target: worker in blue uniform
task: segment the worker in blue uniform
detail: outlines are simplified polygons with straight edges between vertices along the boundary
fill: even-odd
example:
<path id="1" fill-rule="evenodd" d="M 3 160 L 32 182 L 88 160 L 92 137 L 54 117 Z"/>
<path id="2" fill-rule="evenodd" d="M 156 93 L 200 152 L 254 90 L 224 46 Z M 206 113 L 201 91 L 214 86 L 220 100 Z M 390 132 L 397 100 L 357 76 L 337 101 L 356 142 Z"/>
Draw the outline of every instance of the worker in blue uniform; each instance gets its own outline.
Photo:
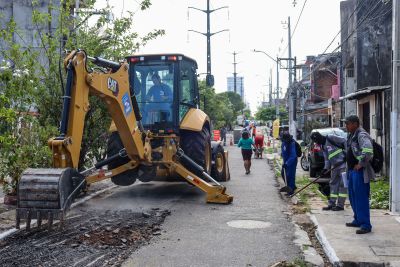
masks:
<path id="1" fill-rule="evenodd" d="M 370 181 L 375 179 L 375 173 L 371 165 L 370 161 L 373 157 L 373 144 L 370 135 L 361 127 L 359 118 L 355 115 L 350 115 L 345 119 L 346 128 L 350 134 L 347 141 L 347 170 L 349 198 L 354 214 L 354 218 L 352 222 L 346 223 L 346 227 L 359 227 L 360 229 L 356 230 L 356 234 L 363 234 L 370 233 L 372 228 L 370 220 L 370 208 L 369 203 L 370 185 Z"/>
<path id="2" fill-rule="evenodd" d="M 297 159 L 295 141 L 292 136 L 287 132 L 283 132 L 281 139 L 282 139 L 282 145 L 281 147 L 282 153 L 281 153 L 283 161 L 283 171 L 285 172 L 286 176 L 286 181 L 288 188 L 289 188 L 287 193 L 289 195 L 293 194 L 295 189 L 296 189 L 295 180 L 296 175 Z"/>

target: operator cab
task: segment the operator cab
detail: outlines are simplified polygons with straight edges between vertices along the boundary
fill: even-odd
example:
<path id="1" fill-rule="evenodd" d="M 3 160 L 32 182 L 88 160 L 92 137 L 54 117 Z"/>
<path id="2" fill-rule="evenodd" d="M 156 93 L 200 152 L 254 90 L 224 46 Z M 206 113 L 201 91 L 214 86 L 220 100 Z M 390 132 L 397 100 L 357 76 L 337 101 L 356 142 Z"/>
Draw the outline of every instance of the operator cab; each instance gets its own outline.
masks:
<path id="1" fill-rule="evenodd" d="M 136 96 L 140 111 L 142 115 L 142 124 L 146 130 L 159 133 L 174 133 L 178 132 L 180 123 L 190 108 L 198 108 L 199 96 L 198 96 L 197 73 L 196 75 L 197 65 L 196 61 L 181 54 L 167 54 L 163 55 L 142 55 L 127 57 L 129 64 L 129 77 L 131 94 Z"/>

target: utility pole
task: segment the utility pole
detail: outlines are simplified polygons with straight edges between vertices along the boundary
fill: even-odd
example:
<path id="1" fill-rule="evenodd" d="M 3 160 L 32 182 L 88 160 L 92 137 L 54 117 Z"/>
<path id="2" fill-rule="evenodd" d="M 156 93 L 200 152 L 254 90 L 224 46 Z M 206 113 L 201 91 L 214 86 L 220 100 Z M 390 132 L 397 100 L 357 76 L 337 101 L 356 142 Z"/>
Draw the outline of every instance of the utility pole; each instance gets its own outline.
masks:
<path id="1" fill-rule="evenodd" d="M 240 85 L 241 91 L 242 101 L 244 101 L 244 89 L 243 78 L 245 77 L 240 77 Z"/>
<path id="2" fill-rule="evenodd" d="M 234 78 L 234 92 L 237 93 L 237 75 L 236 66 L 238 63 L 236 61 L 236 56 L 238 53 L 234 51 L 232 54 L 233 54 L 234 58 L 233 67 L 234 65 L 234 70 L 233 74 Z"/>
<path id="3" fill-rule="evenodd" d="M 272 106 L 272 69 L 270 69 L 269 82 L 269 106 Z"/>
<path id="4" fill-rule="evenodd" d="M 294 84 L 292 93 L 293 105 L 293 118 L 295 129 L 297 129 L 297 109 L 297 90 L 298 86 L 297 79 L 296 67 L 297 61 L 295 56 L 294 58 L 294 66 L 291 68 L 293 68 L 294 76 L 294 80 L 295 84 Z M 288 71 L 293 71 L 291 70 L 290 70 Z"/>
<path id="5" fill-rule="evenodd" d="M 272 60 L 276 63 L 277 79 L 276 96 L 275 102 L 276 110 L 276 117 L 278 120 L 279 116 L 279 73 L 280 63 L 280 59 L 277 54 L 277 56 L 276 59 L 275 59 L 265 52 L 260 50 L 253 49 L 253 52 L 260 53 L 262 53 Z"/>
<path id="6" fill-rule="evenodd" d="M 293 79 L 292 51 L 291 42 L 291 32 L 290 15 L 288 18 L 288 53 L 289 85 L 289 90 L 288 94 L 289 100 L 289 131 L 292 136 L 296 141 L 297 135 L 296 124 L 295 119 L 296 121 L 296 115 L 295 97 L 292 91 Z"/>
<path id="7" fill-rule="evenodd" d="M 277 55 L 276 64 L 277 79 L 276 86 L 276 97 L 275 101 L 276 111 L 276 117 L 278 120 L 280 116 L 279 111 L 280 100 L 279 91 L 279 65 L 280 60 L 278 56 Z"/>
<path id="8" fill-rule="evenodd" d="M 400 125 L 400 119 L 399 115 L 400 105 L 399 98 L 400 100 L 400 83 L 399 79 L 400 73 L 400 36 L 399 32 L 400 22 L 400 0 L 393 0 L 392 29 L 392 44 L 393 60 L 392 64 L 393 68 L 392 79 L 392 99 L 391 124 L 391 145 L 390 168 L 390 185 L 391 189 L 390 200 L 390 210 L 393 212 L 400 212 L 400 179 L 399 175 L 400 169 L 400 132 L 398 128 Z"/>
<path id="9" fill-rule="evenodd" d="M 211 71 L 211 36 L 212 36 L 219 33 L 224 31 L 228 31 L 228 29 L 221 30 L 213 33 L 211 33 L 210 28 L 210 14 L 215 11 L 225 8 L 228 8 L 228 6 L 225 6 L 218 8 L 210 10 L 210 0 L 207 0 L 207 8 L 208 9 L 204 10 L 194 7 L 188 7 L 189 9 L 193 9 L 206 13 L 207 17 L 207 32 L 205 33 L 193 30 L 188 30 L 190 31 L 201 34 L 205 36 L 206 36 L 207 42 L 207 71 L 206 82 L 208 86 L 213 86 L 214 84 L 214 78 Z"/>

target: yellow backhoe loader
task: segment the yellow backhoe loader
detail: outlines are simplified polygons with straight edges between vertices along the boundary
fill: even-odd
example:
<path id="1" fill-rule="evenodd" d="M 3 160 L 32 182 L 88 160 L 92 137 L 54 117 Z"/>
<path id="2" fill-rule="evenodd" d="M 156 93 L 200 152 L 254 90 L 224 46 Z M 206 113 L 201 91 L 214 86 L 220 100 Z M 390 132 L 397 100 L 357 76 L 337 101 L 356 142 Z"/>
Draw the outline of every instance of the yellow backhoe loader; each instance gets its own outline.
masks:
<path id="1" fill-rule="evenodd" d="M 59 220 L 61 225 L 68 209 L 76 196 L 90 184 L 109 178 L 117 185 L 132 185 L 137 179 L 143 182 L 163 180 L 174 180 L 178 177 L 206 192 L 206 202 L 227 204 L 232 202 L 233 197 L 225 193 L 226 188 L 218 182 L 230 180 L 227 154 L 219 142 L 210 142 L 210 121 L 207 115 L 199 109 L 199 96 L 196 71 L 197 63 L 192 59 L 181 54 L 136 55 L 127 57 L 124 63 L 113 62 L 99 57 L 90 57 L 82 50 L 71 51 L 63 62 L 67 73 L 67 82 L 64 96 L 60 135 L 47 141 L 53 156 L 53 168 L 43 169 L 28 169 L 24 171 L 18 184 L 18 201 L 16 215 L 16 226 L 18 229 L 23 219 L 29 231 L 32 219 L 36 219 L 39 227 L 44 219 L 51 228 L 54 220 Z M 90 108 L 89 95 L 98 97 L 104 101 L 112 118 L 111 132 L 108 144 L 107 157 L 104 161 L 99 162 L 93 167 L 80 172 L 78 168 L 85 117 Z M 88 60 L 98 66 L 92 69 L 88 69 Z"/>

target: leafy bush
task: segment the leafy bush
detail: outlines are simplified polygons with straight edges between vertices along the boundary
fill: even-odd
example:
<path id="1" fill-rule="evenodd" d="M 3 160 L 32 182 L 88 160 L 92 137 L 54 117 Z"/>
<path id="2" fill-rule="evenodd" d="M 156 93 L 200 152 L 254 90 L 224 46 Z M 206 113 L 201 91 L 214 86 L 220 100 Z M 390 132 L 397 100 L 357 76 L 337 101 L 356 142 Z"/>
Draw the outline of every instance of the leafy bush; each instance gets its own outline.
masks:
<path id="1" fill-rule="evenodd" d="M 50 167 L 52 155 L 47 143 L 49 138 L 57 135 L 61 115 L 63 90 L 60 86 L 65 79 L 62 70 L 62 55 L 60 43 L 63 49 L 72 50 L 78 47 L 83 48 L 90 56 L 99 56 L 118 61 L 122 60 L 126 56 L 132 54 L 140 47 L 152 40 L 164 34 L 164 30 L 154 30 L 142 36 L 133 31 L 134 13 L 132 12 L 115 19 L 110 23 L 107 19 L 107 11 L 95 17 L 97 20 L 92 26 L 86 23 L 92 14 L 84 14 L 76 21 L 72 20 L 70 14 L 71 4 L 76 1 L 64 0 L 60 4 L 54 4 L 50 1 L 47 9 L 43 11 L 40 1 L 31 1 L 32 19 L 31 24 L 34 29 L 34 39 L 39 43 L 38 47 L 33 48 L 29 46 L 29 41 L 15 42 L 15 34 L 23 40 L 23 30 L 19 29 L 16 21 L 11 17 L 0 30 L 0 56 L 7 61 L 0 62 L 0 181 L 6 194 L 13 194 L 20 175 L 26 168 Z M 98 99 L 91 99 L 92 107 L 86 117 L 79 168 L 83 168 L 105 157 L 105 149 L 107 137 L 107 131 L 111 120 L 104 104 Z M 144 0 L 139 3 L 141 11 L 150 8 L 151 0 Z M 58 21 L 57 29 L 49 34 L 49 28 L 53 21 Z M 97 0 L 90 0 L 85 3 L 88 9 L 92 8 Z M 55 13 L 58 17 L 52 17 Z"/>
<path id="2" fill-rule="evenodd" d="M 370 193 L 371 191 L 370 198 L 370 207 L 374 209 L 389 209 L 389 201 L 390 185 L 388 181 L 384 180 L 378 180 L 374 182 L 371 182 L 371 188 Z"/>

